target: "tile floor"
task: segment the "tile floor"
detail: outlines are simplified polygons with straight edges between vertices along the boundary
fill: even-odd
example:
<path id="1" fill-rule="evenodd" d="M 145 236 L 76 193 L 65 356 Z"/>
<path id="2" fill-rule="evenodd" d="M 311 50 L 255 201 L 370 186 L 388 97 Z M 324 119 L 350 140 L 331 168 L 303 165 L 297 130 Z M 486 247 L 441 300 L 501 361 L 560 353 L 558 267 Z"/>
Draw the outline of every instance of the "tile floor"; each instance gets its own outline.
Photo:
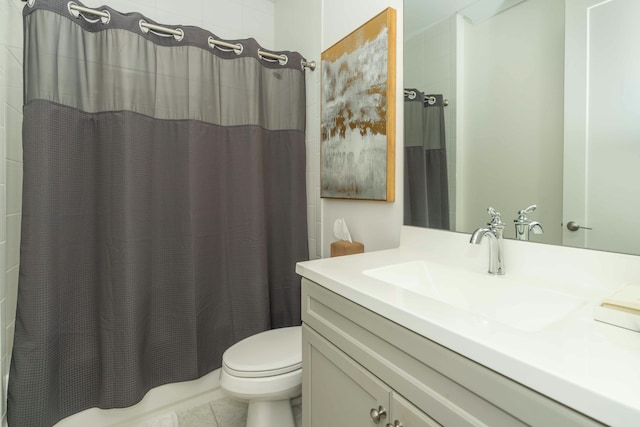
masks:
<path id="1" fill-rule="evenodd" d="M 225 397 L 220 398 L 196 407 L 174 413 L 167 414 L 159 418 L 144 423 L 139 427 L 244 427 L 246 423 L 247 409 L 247 403 L 230 399 Z M 302 413 L 300 399 L 294 399 L 292 405 L 296 427 L 301 427 L 302 423 Z"/>

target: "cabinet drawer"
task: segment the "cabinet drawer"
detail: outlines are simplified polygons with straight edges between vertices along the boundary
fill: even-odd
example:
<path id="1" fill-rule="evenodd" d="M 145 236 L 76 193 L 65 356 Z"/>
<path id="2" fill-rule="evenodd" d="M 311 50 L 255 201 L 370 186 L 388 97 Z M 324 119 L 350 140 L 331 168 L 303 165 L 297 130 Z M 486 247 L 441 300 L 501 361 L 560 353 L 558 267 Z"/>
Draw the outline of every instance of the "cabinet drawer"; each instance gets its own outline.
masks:
<path id="1" fill-rule="evenodd" d="M 547 427 L 590 426 L 601 425 L 593 420 L 523 386 L 436 343 L 366 309 L 304 278 L 302 284 L 302 312 L 303 322 L 312 328 L 417 407 L 439 423 L 446 426 L 482 425 L 497 426 L 538 425 Z"/>

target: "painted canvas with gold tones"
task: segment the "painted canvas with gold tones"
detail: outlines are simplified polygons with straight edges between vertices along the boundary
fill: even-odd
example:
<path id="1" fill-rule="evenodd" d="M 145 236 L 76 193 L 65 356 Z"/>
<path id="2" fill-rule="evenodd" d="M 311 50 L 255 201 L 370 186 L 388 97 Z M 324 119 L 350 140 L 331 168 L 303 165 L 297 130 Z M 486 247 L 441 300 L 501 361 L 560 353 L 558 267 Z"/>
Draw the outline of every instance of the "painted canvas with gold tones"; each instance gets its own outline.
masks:
<path id="1" fill-rule="evenodd" d="M 394 201 L 395 135 L 395 52 L 396 40 L 395 27 L 396 17 L 394 9 L 388 8 L 322 53 L 322 68 L 321 181 L 321 196 L 325 198 L 337 198 Z"/>

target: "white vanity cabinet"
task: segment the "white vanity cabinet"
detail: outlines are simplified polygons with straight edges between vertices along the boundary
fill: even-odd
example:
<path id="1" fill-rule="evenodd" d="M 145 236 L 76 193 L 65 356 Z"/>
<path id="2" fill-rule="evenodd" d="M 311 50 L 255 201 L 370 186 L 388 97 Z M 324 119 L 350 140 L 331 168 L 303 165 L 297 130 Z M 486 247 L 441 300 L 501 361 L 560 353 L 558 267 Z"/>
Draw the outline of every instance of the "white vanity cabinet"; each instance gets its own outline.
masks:
<path id="1" fill-rule="evenodd" d="M 377 424 L 383 426 L 440 426 L 416 407 L 396 393 L 388 386 L 321 336 L 307 325 L 303 325 L 304 359 L 308 366 L 306 385 L 303 395 L 313 396 L 313 402 L 303 404 L 311 409 L 305 416 L 305 426 L 360 426 Z"/>
<path id="2" fill-rule="evenodd" d="M 555 426 L 595 426 L 600 424 L 585 416 L 393 322 L 307 279 L 302 279 L 303 358 L 303 427 L 351 427 L 380 425 L 385 427 L 444 426 L 516 426 L 520 425 Z M 384 413 L 377 424 L 372 410 Z"/>

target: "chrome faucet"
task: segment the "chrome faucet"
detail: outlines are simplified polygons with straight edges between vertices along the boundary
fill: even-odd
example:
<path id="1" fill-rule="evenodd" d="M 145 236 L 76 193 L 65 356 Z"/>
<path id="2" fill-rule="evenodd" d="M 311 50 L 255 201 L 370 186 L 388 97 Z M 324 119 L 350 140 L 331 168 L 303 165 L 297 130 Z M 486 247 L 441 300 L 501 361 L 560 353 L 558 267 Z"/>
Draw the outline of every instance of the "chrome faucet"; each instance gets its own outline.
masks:
<path id="1" fill-rule="evenodd" d="M 503 240 L 503 232 L 506 224 L 501 220 L 501 214 L 491 207 L 489 207 L 487 211 L 491 217 L 491 220 L 486 227 L 482 227 L 475 230 L 471 236 L 470 241 L 471 244 L 480 244 L 484 236 L 488 236 L 490 245 L 489 268 L 488 272 L 491 274 L 500 275 L 505 275 Z"/>
<path id="2" fill-rule="evenodd" d="M 539 222 L 528 219 L 527 214 L 533 212 L 537 207 L 535 204 L 530 206 L 525 209 L 518 211 L 518 216 L 514 221 L 516 234 L 516 238 L 520 240 L 529 240 L 530 233 L 537 234 L 543 234 L 544 232 L 542 225 Z"/>

